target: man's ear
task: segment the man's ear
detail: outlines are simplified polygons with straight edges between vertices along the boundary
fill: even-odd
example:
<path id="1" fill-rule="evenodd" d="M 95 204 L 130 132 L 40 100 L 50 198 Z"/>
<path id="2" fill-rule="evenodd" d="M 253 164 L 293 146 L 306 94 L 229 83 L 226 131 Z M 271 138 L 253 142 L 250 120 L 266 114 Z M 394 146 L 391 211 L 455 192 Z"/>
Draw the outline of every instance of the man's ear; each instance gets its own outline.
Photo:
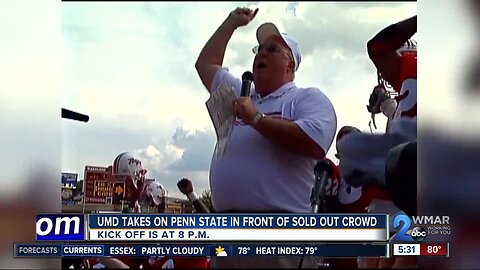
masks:
<path id="1" fill-rule="evenodd" d="M 290 61 L 288 66 L 290 70 L 291 73 L 294 73 L 295 69 L 295 65 L 294 61 Z"/>

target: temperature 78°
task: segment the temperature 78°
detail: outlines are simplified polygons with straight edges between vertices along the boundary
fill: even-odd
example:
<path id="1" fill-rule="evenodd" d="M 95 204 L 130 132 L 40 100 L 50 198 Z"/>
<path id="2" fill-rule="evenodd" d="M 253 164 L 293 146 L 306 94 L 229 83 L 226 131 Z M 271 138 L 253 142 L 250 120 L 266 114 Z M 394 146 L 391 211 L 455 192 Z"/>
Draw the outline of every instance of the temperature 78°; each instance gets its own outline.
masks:
<path id="1" fill-rule="evenodd" d="M 238 254 L 241 255 L 248 255 L 249 251 L 250 251 L 250 247 L 238 247 Z"/>

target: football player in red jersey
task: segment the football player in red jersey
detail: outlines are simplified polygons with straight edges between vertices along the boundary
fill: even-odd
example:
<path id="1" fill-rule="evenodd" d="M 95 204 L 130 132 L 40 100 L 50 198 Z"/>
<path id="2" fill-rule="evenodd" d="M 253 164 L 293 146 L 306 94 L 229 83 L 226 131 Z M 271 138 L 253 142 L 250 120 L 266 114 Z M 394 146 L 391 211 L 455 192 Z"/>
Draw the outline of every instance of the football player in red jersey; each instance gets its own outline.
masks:
<path id="1" fill-rule="evenodd" d="M 332 169 L 331 175 L 327 180 L 324 193 L 325 199 L 325 203 L 327 212 L 332 213 L 337 213 L 342 212 L 340 204 L 338 198 L 338 191 L 340 183 L 340 172 L 337 166 L 332 160 L 328 158 L 323 159 L 328 162 Z"/>
<path id="2" fill-rule="evenodd" d="M 385 188 L 375 185 L 367 185 L 355 187 L 347 183 L 342 177 L 339 166 L 335 166 L 331 177 L 335 176 L 338 180 L 338 194 L 337 196 L 339 205 L 338 212 L 345 213 L 368 213 L 368 208 L 374 200 L 389 200 L 389 195 Z M 333 259 L 328 261 L 333 269 L 357 269 L 357 259 Z M 348 135 L 361 132 L 358 128 L 351 126 L 344 126 L 338 131 L 336 139 L 337 143 Z M 343 158 L 337 152 L 336 157 L 340 160 Z"/>
<path id="3" fill-rule="evenodd" d="M 417 96 L 417 54 L 416 43 L 411 40 L 412 36 L 417 32 L 417 15 L 389 26 L 383 29 L 370 40 L 367 43 L 368 55 L 377 69 L 379 74 L 379 86 L 383 86 L 384 90 L 390 85 L 397 94 L 395 98 L 397 104 L 392 116 L 384 112 L 389 118 L 389 122 L 387 126 L 387 133 L 398 133 L 410 139 L 416 139 Z M 397 267 L 416 267 L 416 259 L 398 257 L 390 259 L 359 259 L 359 267 L 366 268 L 388 268 L 394 265 Z M 388 205 L 388 200 L 374 202 L 370 207 L 372 212 L 374 212 L 373 208 L 381 208 L 380 204 Z M 390 142 L 382 147 L 388 150 L 388 146 L 392 146 L 395 141 L 393 137 Z M 396 214 L 391 212 L 395 210 L 388 211 L 382 210 L 391 214 Z M 380 102 L 387 101 L 389 99 L 384 99 Z"/>
<path id="4" fill-rule="evenodd" d="M 370 40 L 368 41 L 367 46 L 368 54 L 373 63 L 376 67 L 381 77 L 379 81 L 386 87 L 390 86 L 399 94 L 396 98 L 398 105 L 393 117 L 394 120 L 400 118 L 416 118 L 417 114 L 417 47 L 415 42 L 409 39 L 417 32 L 417 15 L 413 17 L 389 26 L 382 30 Z"/>
<path id="5" fill-rule="evenodd" d="M 372 115 L 372 120 L 376 129 L 374 115 L 382 112 L 388 117 L 387 128 L 388 133 L 391 128 L 391 123 L 399 119 L 416 119 L 417 113 L 417 47 L 416 42 L 410 39 L 416 32 L 416 26 L 417 16 L 412 17 L 399 23 L 390 25 L 381 31 L 367 43 L 368 54 L 377 69 L 378 82 L 371 94 L 367 108 Z M 405 129 L 411 136 L 410 128 L 397 123 L 395 129 Z M 416 125 L 416 121 L 411 121 L 410 126 Z"/>
<path id="6" fill-rule="evenodd" d="M 370 182 L 377 183 L 381 185 L 385 185 L 385 156 L 392 147 L 408 141 L 416 139 L 417 92 L 416 71 L 416 45 L 409 40 L 416 32 L 416 25 L 417 15 L 387 27 L 374 36 L 367 44 L 368 54 L 379 73 L 379 86 L 374 89 L 374 94 L 381 93 L 377 95 L 384 101 L 389 101 L 381 94 L 389 84 L 398 94 L 395 110 L 390 110 L 391 118 L 386 135 L 380 134 L 366 134 L 353 136 L 337 144 L 338 150 L 343 157 L 340 166 L 344 179 L 355 179 L 355 186 L 360 186 Z M 377 106 L 369 106 L 369 112 L 378 113 L 379 102 L 374 102 Z M 355 175 L 356 171 L 363 175 Z"/>

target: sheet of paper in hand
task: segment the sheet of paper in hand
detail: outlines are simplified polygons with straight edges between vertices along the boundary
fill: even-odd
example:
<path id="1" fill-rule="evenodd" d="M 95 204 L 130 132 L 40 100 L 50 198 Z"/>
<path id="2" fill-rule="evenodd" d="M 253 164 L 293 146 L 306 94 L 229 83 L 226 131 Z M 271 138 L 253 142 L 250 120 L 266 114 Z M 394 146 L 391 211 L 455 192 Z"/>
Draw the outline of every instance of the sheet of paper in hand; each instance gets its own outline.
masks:
<path id="1" fill-rule="evenodd" d="M 235 119 L 235 116 L 233 112 L 233 108 L 232 104 L 236 97 L 236 96 L 232 89 L 224 82 L 219 88 L 212 93 L 210 97 L 207 101 L 206 106 L 212 120 L 215 130 L 217 137 L 217 143 L 215 149 L 215 158 L 222 157 L 224 153 L 227 146 L 227 143 L 231 133 Z"/>

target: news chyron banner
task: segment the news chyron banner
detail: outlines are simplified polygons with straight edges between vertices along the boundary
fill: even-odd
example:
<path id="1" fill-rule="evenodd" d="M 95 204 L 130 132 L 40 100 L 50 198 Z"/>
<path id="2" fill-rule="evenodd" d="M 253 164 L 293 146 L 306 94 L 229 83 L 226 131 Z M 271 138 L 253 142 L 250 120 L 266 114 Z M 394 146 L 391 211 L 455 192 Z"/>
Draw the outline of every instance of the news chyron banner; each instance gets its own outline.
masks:
<path id="1" fill-rule="evenodd" d="M 88 235 L 87 240 L 100 241 L 205 241 L 316 241 L 385 241 L 389 234 L 386 224 L 387 222 L 386 215 L 322 215 L 306 214 L 302 215 L 256 214 L 181 214 L 177 215 L 165 214 L 137 215 L 111 215 L 89 214 L 88 219 Z"/>
<path id="2" fill-rule="evenodd" d="M 337 258 L 366 257 L 415 256 L 449 256 L 449 242 L 424 242 L 425 236 L 419 233 L 426 231 L 433 234 L 439 230 L 446 235 L 445 224 L 449 224 L 449 216 L 433 216 L 411 217 L 416 226 L 411 232 L 401 233 L 410 227 L 410 223 L 404 225 L 397 234 L 407 239 L 399 242 L 395 237 L 393 243 L 389 244 L 388 215 L 382 214 L 89 214 L 38 214 L 36 218 L 36 243 L 15 243 L 14 254 L 16 258 L 37 257 L 92 257 L 115 256 L 146 257 L 155 256 L 317 256 Z M 404 220 L 405 216 L 399 215 L 394 219 L 394 227 L 402 226 L 399 220 Z M 418 229 L 421 224 L 426 230 Z M 437 226 L 431 228 L 424 224 Z"/>
<path id="3" fill-rule="evenodd" d="M 300 256 L 345 257 L 390 257 L 390 246 L 387 240 L 389 235 L 387 215 L 377 214 L 214 214 L 38 214 L 36 218 L 36 243 L 18 243 L 14 245 L 14 253 L 16 258 L 37 257 L 93 257 L 116 256 L 144 257 L 157 256 Z M 344 243 L 333 243 L 340 240 Z"/>
<path id="4" fill-rule="evenodd" d="M 121 244 L 96 244 L 92 243 L 84 244 L 37 244 L 15 244 L 14 249 L 14 255 L 16 258 L 47 257 L 108 257 L 112 256 L 133 257 L 155 257 L 159 256 L 174 257 L 179 257 L 183 256 L 192 257 L 233 256 L 310 256 L 333 257 L 389 257 L 389 247 L 387 243 L 364 244 L 365 243 L 347 244 L 312 244 L 308 245 L 302 244 L 282 243 L 268 244 L 264 243 L 260 244 L 252 244 L 248 243 L 242 244 L 237 243 L 233 244 L 228 243 L 210 244 Z"/>
<path id="5" fill-rule="evenodd" d="M 86 216 L 79 214 L 47 214 L 37 215 L 36 232 L 36 241 L 99 241 L 104 242 L 127 241 L 198 242 L 227 241 L 387 241 L 389 236 L 387 215 L 383 214 L 264 214 L 123 214 L 90 214 Z"/>

